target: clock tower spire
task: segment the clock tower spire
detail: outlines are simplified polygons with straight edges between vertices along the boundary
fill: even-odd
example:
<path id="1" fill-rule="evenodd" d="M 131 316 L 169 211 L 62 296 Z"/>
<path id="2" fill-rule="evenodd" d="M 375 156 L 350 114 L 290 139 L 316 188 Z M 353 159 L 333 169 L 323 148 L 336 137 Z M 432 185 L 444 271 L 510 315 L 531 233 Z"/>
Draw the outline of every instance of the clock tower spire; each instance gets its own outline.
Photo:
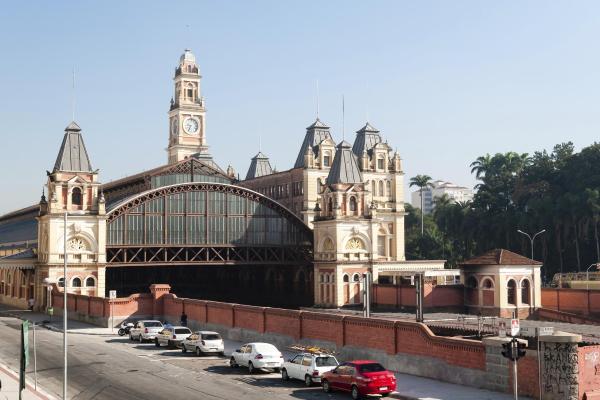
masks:
<path id="1" fill-rule="evenodd" d="M 180 58 L 179 66 L 175 69 L 174 82 L 174 96 L 171 100 L 171 104 L 169 112 L 169 132 L 168 159 L 169 164 L 176 163 L 194 154 L 207 151 L 205 132 L 205 113 L 204 100 L 201 95 L 200 86 L 201 77 L 194 54 L 187 48 Z"/>

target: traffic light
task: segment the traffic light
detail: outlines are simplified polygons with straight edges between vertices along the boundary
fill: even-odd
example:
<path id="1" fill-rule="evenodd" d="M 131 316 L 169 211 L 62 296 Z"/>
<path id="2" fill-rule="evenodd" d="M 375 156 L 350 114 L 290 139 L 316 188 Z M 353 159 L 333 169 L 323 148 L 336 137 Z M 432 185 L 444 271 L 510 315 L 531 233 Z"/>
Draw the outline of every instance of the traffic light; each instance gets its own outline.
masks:
<path id="1" fill-rule="evenodd" d="M 519 342 L 517 344 L 517 360 L 520 358 L 525 356 L 526 355 L 526 351 L 524 350 L 528 347 L 527 346 L 525 343 Z"/>
<path id="2" fill-rule="evenodd" d="M 501 353 L 504 357 L 514 361 L 512 349 L 512 340 L 511 342 L 507 342 L 502 344 L 503 349 Z"/>

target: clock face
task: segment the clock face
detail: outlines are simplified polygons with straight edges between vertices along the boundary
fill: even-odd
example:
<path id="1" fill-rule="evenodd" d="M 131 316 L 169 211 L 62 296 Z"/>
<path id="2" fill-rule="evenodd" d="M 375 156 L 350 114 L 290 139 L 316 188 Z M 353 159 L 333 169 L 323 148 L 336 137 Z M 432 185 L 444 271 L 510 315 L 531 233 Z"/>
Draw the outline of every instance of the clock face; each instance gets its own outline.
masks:
<path id="1" fill-rule="evenodd" d="M 194 118 L 189 117 L 184 120 L 184 122 L 183 126 L 185 131 L 190 134 L 196 134 L 198 131 L 199 126 L 198 122 L 199 121 Z"/>
<path id="2" fill-rule="evenodd" d="M 176 136 L 178 132 L 178 119 L 176 118 L 175 117 L 172 121 L 171 130 L 171 134 L 174 136 Z"/>

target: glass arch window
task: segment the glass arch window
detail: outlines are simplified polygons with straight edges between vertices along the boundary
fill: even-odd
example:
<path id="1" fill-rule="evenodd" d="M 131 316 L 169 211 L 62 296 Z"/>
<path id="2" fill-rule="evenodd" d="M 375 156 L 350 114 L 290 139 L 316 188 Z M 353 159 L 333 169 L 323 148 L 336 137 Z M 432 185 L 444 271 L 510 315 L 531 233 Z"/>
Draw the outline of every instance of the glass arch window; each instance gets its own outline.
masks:
<path id="1" fill-rule="evenodd" d="M 507 284 L 507 300 L 508 304 L 512 305 L 516 305 L 516 283 L 514 279 L 510 279 Z"/>
<path id="2" fill-rule="evenodd" d="M 313 243 L 312 231 L 299 219 L 278 204 L 247 189 L 231 185 L 215 183 L 190 183 L 166 188 L 158 188 L 108 211 L 108 246 L 145 245 L 228 245 L 243 246 L 258 245 L 281 246 Z"/>
<path id="3" fill-rule="evenodd" d="M 81 206 L 82 204 L 82 193 L 80 188 L 78 187 L 76 187 L 72 189 L 71 200 L 72 205 L 76 205 Z"/>
<path id="4" fill-rule="evenodd" d="M 78 277 L 74 277 L 72 281 L 72 287 L 77 287 L 77 288 L 82 286 L 82 283 L 80 278 Z"/>
<path id="5" fill-rule="evenodd" d="M 528 279 L 524 279 L 521 283 L 521 303 L 526 304 L 530 304 L 530 283 Z"/>
<path id="6" fill-rule="evenodd" d="M 88 287 L 94 287 L 95 285 L 95 279 L 92 277 L 87 277 L 85 281 L 85 286 Z"/>

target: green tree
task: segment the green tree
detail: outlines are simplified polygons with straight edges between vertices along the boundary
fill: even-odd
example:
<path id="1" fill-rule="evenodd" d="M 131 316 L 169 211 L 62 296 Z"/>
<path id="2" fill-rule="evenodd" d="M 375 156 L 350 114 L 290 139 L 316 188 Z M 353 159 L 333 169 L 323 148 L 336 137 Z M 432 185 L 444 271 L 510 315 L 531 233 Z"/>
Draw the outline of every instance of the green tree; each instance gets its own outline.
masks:
<path id="1" fill-rule="evenodd" d="M 423 190 L 428 187 L 431 187 L 431 182 L 432 178 L 427 175 L 417 175 L 410 179 L 409 187 L 417 186 L 419 189 L 421 204 L 421 237 L 424 232 L 424 226 L 423 217 L 424 213 L 423 211 L 424 207 Z"/>

